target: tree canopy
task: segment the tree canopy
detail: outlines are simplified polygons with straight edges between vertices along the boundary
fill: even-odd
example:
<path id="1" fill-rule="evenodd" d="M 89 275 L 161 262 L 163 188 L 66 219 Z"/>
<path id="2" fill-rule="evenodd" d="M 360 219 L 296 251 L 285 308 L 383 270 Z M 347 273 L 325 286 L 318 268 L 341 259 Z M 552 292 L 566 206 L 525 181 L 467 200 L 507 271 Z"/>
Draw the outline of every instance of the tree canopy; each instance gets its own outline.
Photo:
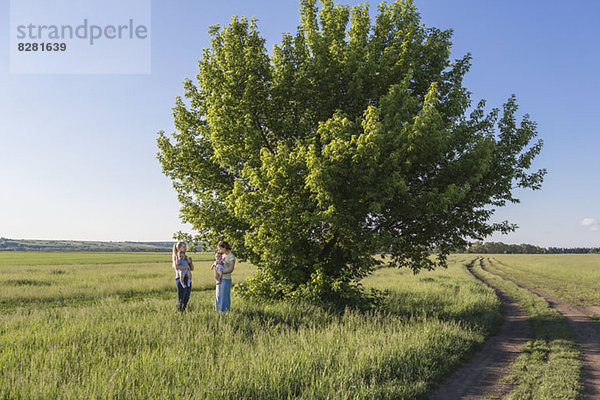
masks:
<path id="1" fill-rule="evenodd" d="M 517 122 L 517 104 L 514 95 L 499 109 L 486 112 L 483 100 L 474 107 L 462 80 L 470 67 L 470 55 L 451 61 L 451 31 L 424 26 L 411 0 L 380 4 L 376 18 L 372 22 L 367 5 L 349 7 L 326 0 L 300 0 L 300 23 L 294 36 L 285 32 L 269 54 L 255 19 L 233 17 L 229 25 L 210 27 L 211 45 L 203 51 L 196 82 L 184 80 L 185 99 L 178 96 L 173 112 L 176 131 L 169 137 L 159 131 L 158 156 L 165 174 L 171 178 L 181 203 L 181 216 L 198 234 L 186 239 L 211 244 L 226 238 L 234 247 L 236 254 L 258 266 L 258 273 L 246 286 L 247 293 L 273 297 L 308 293 L 324 299 L 367 276 L 376 264 L 374 253 L 387 253 L 393 265 L 419 270 L 445 265 L 446 257 L 454 248 L 464 248 L 470 239 L 480 240 L 496 231 L 507 232 L 516 228 L 508 222 L 489 223 L 495 208 L 519 200 L 512 195 L 515 187 L 540 189 L 545 170 L 530 172 L 532 161 L 542 148 L 542 140 L 534 141 L 537 125 L 526 115 Z M 436 248 L 437 258 L 429 257 Z"/>

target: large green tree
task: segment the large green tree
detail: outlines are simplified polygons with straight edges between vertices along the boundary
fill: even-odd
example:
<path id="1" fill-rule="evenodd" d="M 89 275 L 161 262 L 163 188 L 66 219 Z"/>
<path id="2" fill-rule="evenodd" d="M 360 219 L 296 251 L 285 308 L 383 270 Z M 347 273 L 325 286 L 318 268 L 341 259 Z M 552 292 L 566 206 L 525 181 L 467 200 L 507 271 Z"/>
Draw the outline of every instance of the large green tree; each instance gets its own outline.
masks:
<path id="1" fill-rule="evenodd" d="M 416 271 L 445 264 L 446 256 L 453 248 L 463 248 L 469 239 L 481 239 L 496 231 L 507 232 L 516 228 L 511 223 L 489 223 L 495 207 L 518 201 L 513 195 L 515 187 L 539 189 L 546 170 L 530 172 L 532 160 L 541 151 L 542 141 L 533 142 L 537 126 L 526 116 L 518 123 L 514 96 L 500 109 L 485 112 L 483 101 L 472 107 L 468 90 L 463 87 L 463 78 L 470 66 L 470 55 L 451 61 L 451 32 L 424 26 L 411 0 L 380 4 L 375 21 L 370 18 L 367 5 L 352 7 L 334 4 L 331 0 L 300 0 L 301 22 L 295 35 L 285 34 L 269 54 L 255 20 L 233 17 L 228 27 L 211 26 L 211 45 L 200 60 L 197 82 L 184 81 L 185 99 L 177 98 L 173 112 L 176 130 L 170 138 L 159 131 L 158 154 L 164 173 L 172 179 L 182 205 L 181 216 L 198 234 L 187 239 L 212 244 L 225 238 L 236 248 L 236 254 L 258 266 L 260 272 L 248 283 L 247 292 L 279 297 L 303 292 L 325 298 L 365 277 L 375 265 L 373 254 L 384 251 L 395 265 L 409 267 Z"/>

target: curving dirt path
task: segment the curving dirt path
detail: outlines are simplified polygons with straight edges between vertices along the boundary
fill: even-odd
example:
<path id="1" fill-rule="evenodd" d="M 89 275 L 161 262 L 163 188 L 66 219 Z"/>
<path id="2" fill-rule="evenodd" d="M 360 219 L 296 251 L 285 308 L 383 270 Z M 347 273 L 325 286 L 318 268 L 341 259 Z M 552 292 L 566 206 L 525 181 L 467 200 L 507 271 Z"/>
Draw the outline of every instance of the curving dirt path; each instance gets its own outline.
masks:
<path id="1" fill-rule="evenodd" d="M 584 399 L 600 399 L 600 324 L 588 315 L 593 309 L 588 308 L 584 309 L 565 302 L 561 299 L 551 296 L 536 289 L 529 287 L 509 278 L 501 277 L 514 283 L 520 287 L 530 291 L 545 299 L 550 305 L 564 316 L 567 320 L 569 325 L 573 331 L 582 356 L 582 382 L 584 386 Z M 482 262 L 482 268 L 488 272 L 492 273 L 486 269 Z"/>
<path id="2" fill-rule="evenodd" d="M 476 278 L 494 289 L 502 303 L 503 321 L 498 335 L 491 337 L 485 342 L 482 350 L 474 355 L 472 360 L 455 371 L 438 389 L 431 393 L 429 400 L 482 399 L 501 399 L 509 393 L 512 387 L 509 383 L 504 382 L 500 379 L 509 373 L 511 364 L 522 351 L 525 344 L 529 339 L 530 328 L 528 318 L 519 305 L 503 291 L 474 274 L 469 265 L 468 269 Z"/>

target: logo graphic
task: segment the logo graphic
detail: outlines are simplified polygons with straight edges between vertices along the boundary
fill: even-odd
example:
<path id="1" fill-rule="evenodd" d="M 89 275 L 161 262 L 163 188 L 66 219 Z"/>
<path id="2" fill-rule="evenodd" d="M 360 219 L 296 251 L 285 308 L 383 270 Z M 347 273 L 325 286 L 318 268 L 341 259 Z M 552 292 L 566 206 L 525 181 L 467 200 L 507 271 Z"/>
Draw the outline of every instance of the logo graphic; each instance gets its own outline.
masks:
<path id="1" fill-rule="evenodd" d="M 11 73 L 20 74 L 149 74 L 151 66 L 151 0 L 129 0 L 125 1 L 107 0 L 54 0 L 50 2 L 46 0 L 11 0 L 10 19 L 10 65 Z"/>

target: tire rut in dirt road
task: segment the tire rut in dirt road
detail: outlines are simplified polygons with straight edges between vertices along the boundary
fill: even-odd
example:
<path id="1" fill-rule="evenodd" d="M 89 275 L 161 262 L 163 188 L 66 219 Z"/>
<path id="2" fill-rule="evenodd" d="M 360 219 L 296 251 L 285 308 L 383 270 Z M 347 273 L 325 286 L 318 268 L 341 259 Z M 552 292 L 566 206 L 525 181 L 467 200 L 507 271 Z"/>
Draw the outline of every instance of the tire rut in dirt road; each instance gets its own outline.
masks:
<path id="1" fill-rule="evenodd" d="M 560 299 L 554 297 L 509 278 L 493 274 L 514 283 L 520 287 L 529 291 L 545 299 L 551 306 L 565 317 L 574 334 L 581 353 L 582 361 L 582 383 L 584 386 L 584 399 L 600 399 L 600 323 L 595 321 L 586 312 L 586 310 L 579 308 Z M 488 272 L 493 273 L 488 270 L 482 264 L 482 268 Z"/>
<path id="2" fill-rule="evenodd" d="M 446 399 L 450 400 L 463 399 L 500 399 L 510 392 L 512 385 L 500 379 L 510 373 L 510 366 L 522 351 L 529 338 L 530 327 L 528 317 L 517 303 L 503 291 L 480 278 L 472 272 L 471 267 L 468 267 L 469 271 L 479 280 L 494 289 L 502 303 L 503 321 L 498 334 L 489 338 L 485 342 L 482 350 L 475 354 L 472 360 L 458 369 L 437 389 L 431 393 L 429 400 L 435 400 Z"/>

